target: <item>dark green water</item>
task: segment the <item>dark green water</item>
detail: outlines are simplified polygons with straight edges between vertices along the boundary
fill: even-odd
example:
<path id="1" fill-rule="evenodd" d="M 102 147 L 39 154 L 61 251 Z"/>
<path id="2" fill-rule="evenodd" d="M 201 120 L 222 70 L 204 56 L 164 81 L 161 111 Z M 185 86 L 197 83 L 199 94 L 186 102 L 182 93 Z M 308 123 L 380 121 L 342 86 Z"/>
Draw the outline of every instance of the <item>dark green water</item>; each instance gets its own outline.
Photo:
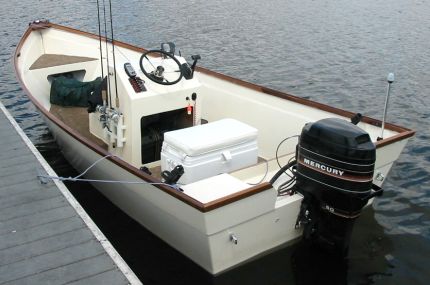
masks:
<path id="1" fill-rule="evenodd" d="M 331 105 L 378 118 L 382 118 L 387 72 L 396 73 L 388 115 L 388 121 L 416 130 L 417 134 L 409 143 L 384 184 L 385 194 L 376 200 L 372 208 L 365 211 L 358 221 L 354 231 L 348 264 L 339 264 L 322 256 L 308 252 L 297 245 L 283 249 L 220 276 L 214 278 L 121 213 L 92 188 L 82 184 L 69 185 L 74 193 L 128 263 L 145 284 L 294 284 L 302 279 L 305 284 L 422 284 L 428 284 L 430 260 L 430 127 L 430 1 L 384 0 L 341 1 L 327 0 L 316 1 L 304 0 L 283 1 L 275 0 L 164 1 L 113 0 L 115 34 L 119 40 L 150 48 L 157 48 L 162 41 L 174 41 L 185 56 L 197 53 L 202 56 L 201 65 L 236 77 Z M 0 99 L 8 108 L 29 136 L 60 174 L 70 175 L 73 171 L 59 153 L 44 123 L 17 83 L 11 61 L 14 49 L 29 22 L 35 19 L 46 18 L 57 23 L 92 32 L 97 32 L 96 1 L 48 1 L 12 1 L 0 0 Z"/>

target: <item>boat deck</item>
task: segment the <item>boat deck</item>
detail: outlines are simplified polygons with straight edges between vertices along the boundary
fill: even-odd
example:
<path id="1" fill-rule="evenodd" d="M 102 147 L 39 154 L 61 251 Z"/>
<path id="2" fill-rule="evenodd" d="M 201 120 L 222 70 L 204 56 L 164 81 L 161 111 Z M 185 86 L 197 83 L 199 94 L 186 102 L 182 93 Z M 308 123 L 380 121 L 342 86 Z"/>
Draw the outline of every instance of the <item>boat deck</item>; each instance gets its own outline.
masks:
<path id="1" fill-rule="evenodd" d="M 89 121 L 87 109 L 86 107 L 64 107 L 52 104 L 50 109 L 50 113 L 54 115 L 68 126 L 69 126 L 75 130 L 83 136 L 103 148 L 107 150 L 108 149 L 108 145 L 90 133 L 89 128 Z"/>
<path id="2" fill-rule="evenodd" d="M 0 154 L 0 284 L 142 284 L 110 244 L 67 189 L 63 183 L 50 181 L 44 184 L 37 178 L 38 174 L 56 175 L 53 171 L 7 112 L 2 104 L 0 103 L 0 138 L 0 143 L 2 150 Z"/>

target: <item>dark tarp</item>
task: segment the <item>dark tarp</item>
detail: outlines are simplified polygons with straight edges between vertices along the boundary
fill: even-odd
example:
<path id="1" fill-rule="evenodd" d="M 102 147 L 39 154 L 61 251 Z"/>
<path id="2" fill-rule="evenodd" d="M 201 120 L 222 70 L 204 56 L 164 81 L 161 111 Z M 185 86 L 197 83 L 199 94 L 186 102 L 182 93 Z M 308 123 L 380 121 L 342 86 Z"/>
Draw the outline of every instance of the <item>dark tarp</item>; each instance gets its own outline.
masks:
<path id="1" fill-rule="evenodd" d="M 95 90 L 92 96 L 89 98 L 88 103 L 89 103 L 88 108 L 88 113 L 90 113 L 95 112 L 97 105 L 103 105 L 102 92 L 102 90 L 106 91 L 107 89 L 107 77 L 104 77 L 104 78 L 100 84 L 96 86 Z"/>
<path id="2" fill-rule="evenodd" d="M 55 78 L 54 78 L 51 86 L 50 97 L 50 102 L 57 105 L 64 106 L 85 107 L 89 106 L 89 101 L 93 92 L 95 93 L 96 89 L 100 89 L 102 81 L 100 77 L 96 78 L 94 81 L 86 82 L 82 82 L 76 79 L 60 76 Z"/>

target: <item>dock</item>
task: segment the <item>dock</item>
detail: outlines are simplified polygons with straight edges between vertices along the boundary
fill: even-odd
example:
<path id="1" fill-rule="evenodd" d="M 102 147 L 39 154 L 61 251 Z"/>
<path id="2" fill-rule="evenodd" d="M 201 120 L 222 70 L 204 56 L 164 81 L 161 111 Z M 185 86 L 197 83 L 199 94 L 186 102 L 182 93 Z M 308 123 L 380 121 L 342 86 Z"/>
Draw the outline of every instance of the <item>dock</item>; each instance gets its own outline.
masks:
<path id="1" fill-rule="evenodd" d="M 61 181 L 48 181 L 42 182 L 36 175 L 44 175 L 57 176 L 0 101 L 0 144 L 1 148 L 0 157 L 0 285 L 7 284 L 130 284 L 142 284 L 132 271 L 64 185 Z"/>

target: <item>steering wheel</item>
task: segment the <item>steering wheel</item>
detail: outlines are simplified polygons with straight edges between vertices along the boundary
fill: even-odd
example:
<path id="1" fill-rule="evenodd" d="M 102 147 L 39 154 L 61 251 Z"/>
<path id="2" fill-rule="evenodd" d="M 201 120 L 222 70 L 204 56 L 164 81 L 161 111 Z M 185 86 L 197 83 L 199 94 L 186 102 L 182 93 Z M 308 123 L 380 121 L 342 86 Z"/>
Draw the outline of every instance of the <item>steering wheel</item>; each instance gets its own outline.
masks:
<path id="1" fill-rule="evenodd" d="M 140 58 L 140 62 L 139 62 L 141 70 L 145 75 L 148 78 L 154 82 L 163 85 L 172 85 L 177 83 L 183 78 L 183 74 L 180 62 L 172 54 L 162 50 L 150 50 L 142 54 Z M 161 55 L 161 61 L 158 66 L 155 66 L 147 56 L 152 53 Z M 144 59 L 149 62 L 150 66 L 152 66 L 153 70 L 149 72 L 145 69 L 143 63 Z M 165 74 L 170 74 L 173 73 L 178 73 L 178 77 L 172 78 L 176 80 L 166 79 Z M 171 63 L 175 63 L 176 66 L 172 65 Z"/>

